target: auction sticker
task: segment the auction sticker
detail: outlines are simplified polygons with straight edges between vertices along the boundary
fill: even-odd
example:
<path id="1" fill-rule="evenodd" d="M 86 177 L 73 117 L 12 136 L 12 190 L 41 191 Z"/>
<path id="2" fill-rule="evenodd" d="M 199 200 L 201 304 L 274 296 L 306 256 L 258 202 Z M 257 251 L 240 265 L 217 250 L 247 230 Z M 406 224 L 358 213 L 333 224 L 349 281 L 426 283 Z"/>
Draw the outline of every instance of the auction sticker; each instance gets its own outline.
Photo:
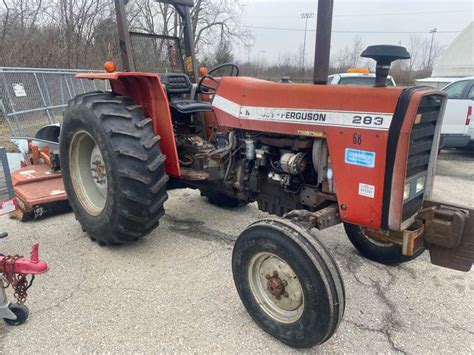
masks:
<path id="1" fill-rule="evenodd" d="M 359 183 L 359 195 L 367 197 L 374 198 L 375 194 L 375 186 L 362 183 Z"/>
<path id="2" fill-rule="evenodd" d="M 346 148 L 345 153 L 345 163 L 355 165 L 371 168 L 375 168 L 375 161 L 376 153 L 368 151 Z"/>

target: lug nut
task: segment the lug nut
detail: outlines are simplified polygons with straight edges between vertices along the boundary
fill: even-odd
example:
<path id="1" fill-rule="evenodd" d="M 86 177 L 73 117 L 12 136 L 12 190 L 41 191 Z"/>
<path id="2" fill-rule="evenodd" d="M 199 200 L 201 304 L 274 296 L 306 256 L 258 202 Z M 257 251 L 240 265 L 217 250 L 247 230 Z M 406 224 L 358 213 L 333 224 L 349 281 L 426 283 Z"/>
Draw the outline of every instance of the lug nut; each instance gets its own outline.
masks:
<path id="1" fill-rule="evenodd" d="M 288 284 L 289 283 L 285 280 L 282 280 L 283 287 L 284 285 L 286 287 Z"/>
<path id="2" fill-rule="evenodd" d="M 278 272 L 276 271 L 274 271 L 273 274 L 274 277 L 278 277 Z"/>
<path id="3" fill-rule="evenodd" d="M 288 298 L 289 296 L 288 292 L 285 291 L 283 294 L 284 297 Z"/>
<path id="4" fill-rule="evenodd" d="M 266 277 L 265 275 L 266 279 L 270 279 L 271 278 L 270 274 L 266 274 Z"/>

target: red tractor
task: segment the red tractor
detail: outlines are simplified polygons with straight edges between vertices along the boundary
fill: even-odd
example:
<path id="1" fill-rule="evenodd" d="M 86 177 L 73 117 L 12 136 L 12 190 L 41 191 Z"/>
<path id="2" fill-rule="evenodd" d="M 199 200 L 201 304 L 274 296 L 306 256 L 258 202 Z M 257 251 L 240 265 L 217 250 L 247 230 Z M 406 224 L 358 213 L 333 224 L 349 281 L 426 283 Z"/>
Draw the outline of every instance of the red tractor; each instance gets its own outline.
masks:
<path id="1" fill-rule="evenodd" d="M 64 115 L 60 141 L 61 168 L 69 201 L 78 221 L 91 238 L 102 245 L 121 244 L 136 241 L 156 229 L 163 214 L 168 189 L 198 188 L 210 203 L 230 208 L 256 201 L 260 209 L 274 215 L 251 225 L 238 237 L 234 247 L 232 265 L 236 288 L 248 312 L 263 330 L 292 347 L 309 347 L 323 343 L 334 334 L 343 316 L 345 304 L 344 284 L 335 261 L 310 228 L 324 229 L 342 222 L 351 242 L 367 258 L 386 264 L 396 264 L 412 260 L 428 248 L 432 263 L 468 272 L 474 259 L 474 210 L 464 207 L 450 206 L 430 200 L 441 125 L 446 98 L 443 93 L 427 87 L 385 87 L 391 61 L 410 58 L 405 48 L 396 46 L 370 46 L 361 55 L 377 61 L 375 87 L 327 86 L 333 0 L 319 1 L 314 85 L 277 83 L 239 76 L 239 68 L 234 64 L 226 64 L 211 70 L 198 81 L 193 51 L 190 18 L 191 0 L 160 1 L 173 5 L 180 16 L 184 35 L 184 56 L 177 38 L 128 32 L 124 0 L 115 0 L 124 71 L 99 74 L 79 74 L 79 78 L 109 80 L 112 92 L 94 92 L 78 96 L 71 101 Z M 161 66 L 168 66 L 166 74 L 149 73 Z M 215 74 L 227 70 L 227 75 Z"/>

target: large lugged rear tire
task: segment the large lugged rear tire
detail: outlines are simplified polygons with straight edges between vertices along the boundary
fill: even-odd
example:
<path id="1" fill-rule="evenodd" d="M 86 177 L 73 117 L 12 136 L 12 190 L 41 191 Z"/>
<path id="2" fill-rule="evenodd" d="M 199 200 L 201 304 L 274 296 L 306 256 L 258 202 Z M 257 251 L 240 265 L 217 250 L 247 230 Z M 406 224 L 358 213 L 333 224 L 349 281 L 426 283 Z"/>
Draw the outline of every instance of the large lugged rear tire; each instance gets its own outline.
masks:
<path id="1" fill-rule="evenodd" d="M 250 225 L 238 238 L 233 249 L 232 266 L 235 285 L 242 301 L 250 315 L 261 328 L 287 345 L 297 348 L 307 348 L 324 343 L 335 333 L 343 316 L 345 307 L 345 293 L 342 278 L 336 263 L 317 238 L 308 231 L 290 221 L 279 218 L 269 218 Z"/>
<path id="2" fill-rule="evenodd" d="M 140 106 L 134 105 L 130 98 L 119 96 L 112 93 L 94 92 L 78 96 L 70 102 L 64 114 L 64 121 L 61 128 L 60 145 L 61 168 L 66 191 L 77 220 L 92 239 L 106 245 L 121 244 L 138 240 L 146 235 L 158 226 L 160 217 L 164 214 L 163 204 L 167 199 L 166 184 L 168 180 L 164 166 L 165 156 L 160 152 L 159 137 L 154 134 L 150 119 L 145 117 Z"/>

